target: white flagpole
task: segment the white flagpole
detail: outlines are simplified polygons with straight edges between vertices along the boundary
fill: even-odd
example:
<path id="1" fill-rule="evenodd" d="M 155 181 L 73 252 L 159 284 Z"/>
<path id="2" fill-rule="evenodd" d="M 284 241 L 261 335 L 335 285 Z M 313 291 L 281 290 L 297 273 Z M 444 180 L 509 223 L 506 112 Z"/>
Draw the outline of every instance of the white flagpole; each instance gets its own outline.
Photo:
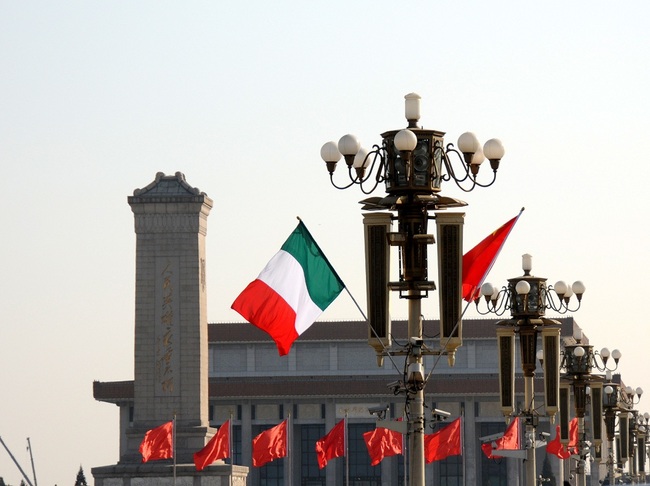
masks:
<path id="1" fill-rule="evenodd" d="M 407 460 L 408 456 L 408 449 L 407 445 L 406 434 L 402 434 L 402 445 L 404 469 L 404 486 L 408 486 L 408 464 Z M 407 421 L 408 419 L 406 415 L 406 411 L 404 408 L 402 419 L 403 421 Z"/>
<path id="2" fill-rule="evenodd" d="M 234 462 L 232 442 L 233 442 L 233 434 L 232 436 L 233 428 L 232 422 L 233 418 L 233 413 L 231 409 L 229 416 L 229 422 L 228 439 L 229 437 L 228 446 L 229 450 L 228 451 L 231 462 L 231 470 L 229 482 L 229 486 L 232 486 L 233 482 L 232 475 L 233 477 L 233 470 Z"/>
<path id="3" fill-rule="evenodd" d="M 346 470 L 346 486 L 349 486 L 349 465 L 348 442 L 348 413 L 346 409 L 344 419 L 344 446 Z"/>
<path id="4" fill-rule="evenodd" d="M 292 436 L 292 429 L 291 412 L 289 412 L 287 422 L 287 448 L 288 470 L 288 479 L 287 486 L 292 486 L 292 478 L 293 474 L 292 468 L 293 464 L 292 457 L 292 450 L 291 445 L 293 437 Z"/>
<path id="5" fill-rule="evenodd" d="M 176 414 L 174 414 L 172 424 L 172 446 L 173 466 L 173 485 L 176 486 Z"/>

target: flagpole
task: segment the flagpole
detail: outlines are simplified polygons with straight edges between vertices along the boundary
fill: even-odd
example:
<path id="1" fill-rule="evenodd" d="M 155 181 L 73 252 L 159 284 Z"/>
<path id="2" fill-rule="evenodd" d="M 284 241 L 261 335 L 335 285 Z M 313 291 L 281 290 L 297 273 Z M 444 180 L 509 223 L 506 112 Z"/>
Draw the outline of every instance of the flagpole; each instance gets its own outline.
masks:
<path id="1" fill-rule="evenodd" d="M 404 486 L 408 486 L 408 465 L 407 461 L 408 457 L 408 449 L 406 443 L 406 434 L 402 434 L 402 447 L 404 459 Z M 406 409 L 403 410 L 402 420 L 407 423 L 408 419 L 406 416 Z"/>
<path id="2" fill-rule="evenodd" d="M 233 427 L 232 423 L 233 419 L 233 413 L 231 408 L 229 415 L 228 446 L 228 451 L 231 463 L 231 471 L 230 475 L 229 486 L 233 486 L 233 478 L 232 480 L 233 472 L 234 460 L 232 442 L 233 444 L 233 434 L 232 436 Z"/>
<path id="3" fill-rule="evenodd" d="M 292 432 L 292 428 L 291 413 L 289 411 L 287 421 L 287 458 L 288 480 L 286 483 L 287 486 L 292 486 L 293 473 L 292 468 L 293 464 L 292 457 L 292 448 L 291 446 L 293 433 Z"/>
<path id="4" fill-rule="evenodd" d="M 344 419 L 344 442 L 345 456 L 346 478 L 346 486 L 349 486 L 349 464 L 348 443 L 348 423 L 347 418 L 348 420 L 348 413 L 346 409 Z"/>
<path id="5" fill-rule="evenodd" d="M 176 486 L 176 414 L 173 415 L 172 430 L 172 446 L 173 466 L 173 485 Z"/>
<path id="6" fill-rule="evenodd" d="M 465 409 L 464 404 L 461 411 L 461 417 L 464 417 L 460 424 L 461 442 L 461 450 L 462 464 L 463 480 L 462 482 L 465 486 L 466 482 L 466 469 L 467 467 L 465 449 Z"/>

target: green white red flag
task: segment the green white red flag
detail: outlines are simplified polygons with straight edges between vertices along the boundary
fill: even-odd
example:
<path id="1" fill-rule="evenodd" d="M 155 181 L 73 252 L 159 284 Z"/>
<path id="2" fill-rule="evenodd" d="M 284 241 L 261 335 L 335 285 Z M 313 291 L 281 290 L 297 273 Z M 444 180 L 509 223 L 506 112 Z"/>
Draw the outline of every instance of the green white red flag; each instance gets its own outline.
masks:
<path id="1" fill-rule="evenodd" d="M 276 343 L 280 356 L 288 354 L 292 344 L 321 314 L 336 298 L 345 287 L 305 226 L 301 221 L 282 246 L 280 250 L 269 262 L 256 279 L 247 286 L 230 306 L 249 322 L 269 334 Z"/>

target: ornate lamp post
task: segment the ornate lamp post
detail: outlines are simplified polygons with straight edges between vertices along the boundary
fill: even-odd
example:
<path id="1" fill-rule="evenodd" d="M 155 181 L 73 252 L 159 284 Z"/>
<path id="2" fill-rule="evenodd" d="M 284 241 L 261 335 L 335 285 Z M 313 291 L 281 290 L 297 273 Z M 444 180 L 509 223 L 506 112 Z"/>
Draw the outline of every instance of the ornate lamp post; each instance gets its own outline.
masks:
<path id="1" fill-rule="evenodd" d="M 576 469 L 576 486 L 586 486 L 586 480 L 585 465 L 589 451 L 589 447 L 585 432 L 585 417 L 588 393 L 591 393 L 593 432 L 593 439 L 595 447 L 600 447 L 602 440 L 601 426 L 600 418 L 602 414 L 601 404 L 607 409 L 608 402 L 602 393 L 602 375 L 592 374 L 593 370 L 610 372 L 616 370 L 622 354 L 616 349 L 610 353 L 609 348 L 603 348 L 600 352 L 594 351 L 593 346 L 582 342 L 582 333 L 578 332 L 574 337 L 576 343 L 565 345 L 561 367 L 564 371 L 562 381 L 572 387 L 574 399 L 575 415 L 578 420 L 578 449 L 579 457 Z M 610 356 L 614 362 L 614 367 L 608 367 L 609 362 L 611 365 Z M 563 414 L 568 417 L 568 406 L 566 411 L 562 410 Z M 605 416 L 607 422 L 607 410 Z"/>
<path id="2" fill-rule="evenodd" d="M 405 96 L 405 113 L 408 124 L 406 128 L 382 133 L 382 143 L 366 151 L 353 135 L 345 135 L 337 142 L 326 142 L 321 149 L 321 156 L 326 163 L 332 185 L 341 190 L 357 185 L 364 194 L 370 194 L 381 184 L 385 184 L 386 196 L 369 198 L 361 201 L 364 210 L 385 212 L 364 214 L 369 332 L 369 344 L 375 348 L 380 366 L 385 355 L 406 354 L 408 363 L 404 381 L 396 390 L 407 395 L 409 414 L 408 426 L 410 457 L 409 471 L 412 485 L 425 485 L 424 432 L 425 428 L 423 355 L 432 353 L 423 345 L 421 302 L 436 286 L 428 277 L 427 247 L 434 242 L 434 236 L 428 232 L 428 220 L 436 219 L 438 239 L 441 341 L 452 365 L 455 349 L 462 344 L 461 309 L 462 214 L 428 212 L 465 206 L 466 202 L 440 195 L 442 182 L 452 181 L 465 192 L 493 184 L 504 150 L 500 140 L 491 139 L 481 148 L 475 135 L 469 132 L 460 136 L 457 147 L 444 142 L 444 132 L 425 129 L 418 125 L 420 117 L 420 96 L 412 93 Z M 388 304 L 389 290 L 398 291 L 400 298 L 407 299 L 409 343 L 405 348 L 397 351 L 392 350 Z M 397 246 L 399 253 L 399 282 L 389 282 L 389 246 Z M 345 183 L 335 183 L 334 173 L 342 156 L 345 161 L 348 176 Z M 478 175 L 481 164 L 487 158 L 490 162 L 492 177 L 485 183 L 479 182 Z M 398 232 L 391 232 L 392 220 L 397 220 Z"/>
<path id="3" fill-rule="evenodd" d="M 561 280 L 553 286 L 547 286 L 545 278 L 531 276 L 532 264 L 532 255 L 525 254 L 522 258 L 523 276 L 508 279 L 508 286 L 498 289 L 489 283 L 484 283 L 480 290 L 487 308 L 484 312 L 480 307 L 480 299 L 475 300 L 477 309 L 481 314 L 493 313 L 500 316 L 509 310 L 512 318 L 497 323 L 497 338 L 499 353 L 500 395 L 502 413 L 507 417 L 515 414 L 514 358 L 515 348 L 515 334 L 519 334 L 522 368 L 524 379 L 524 405 L 519 414 L 525 417 L 527 443 L 526 468 L 526 486 L 536 485 L 535 429 L 537 425 L 538 416 L 534 401 L 534 382 L 537 354 L 537 338 L 541 333 L 542 341 L 546 415 L 553 417 L 559 409 L 560 332 L 561 326 L 559 321 L 545 318 L 547 308 L 559 313 L 573 312 L 579 309 L 585 287 L 580 280 L 569 286 Z M 577 299 L 577 305 L 571 308 L 571 298 L 574 293 Z"/>
<path id="4" fill-rule="evenodd" d="M 637 418 L 637 442 L 638 464 L 639 480 L 645 483 L 646 479 L 647 446 L 648 432 L 648 427 L 650 424 L 650 414 L 646 412 L 643 414 L 639 414 Z"/>
<path id="5" fill-rule="evenodd" d="M 615 485 L 615 470 L 614 441 L 616 437 L 616 418 L 619 418 L 619 441 L 618 456 L 622 467 L 629 458 L 633 460 L 634 455 L 631 451 L 632 445 L 632 437 L 631 429 L 637 425 L 630 423 L 630 415 L 635 416 L 636 411 L 632 410 L 633 406 L 639 403 L 643 390 L 639 388 L 634 389 L 628 386 L 624 388 L 612 380 L 611 372 L 607 370 L 606 379 L 603 389 L 603 400 L 604 414 L 609 450 L 607 463 L 609 483 Z M 635 468 L 630 464 L 630 476 L 634 475 Z"/>

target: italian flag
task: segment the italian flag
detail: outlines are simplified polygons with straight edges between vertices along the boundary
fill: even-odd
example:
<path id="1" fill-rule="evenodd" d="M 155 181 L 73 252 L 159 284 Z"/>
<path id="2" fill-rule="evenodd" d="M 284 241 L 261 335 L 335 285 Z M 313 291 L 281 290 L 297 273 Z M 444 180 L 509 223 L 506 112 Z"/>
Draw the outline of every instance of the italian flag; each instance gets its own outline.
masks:
<path id="1" fill-rule="evenodd" d="M 332 303 L 345 287 L 301 220 L 298 225 L 282 246 L 280 250 L 269 262 L 256 279 L 245 288 L 233 303 L 231 307 L 252 324 L 268 333 L 276 343 L 280 356 L 287 355 L 292 344 L 304 331 L 308 329 L 326 308 Z"/>

